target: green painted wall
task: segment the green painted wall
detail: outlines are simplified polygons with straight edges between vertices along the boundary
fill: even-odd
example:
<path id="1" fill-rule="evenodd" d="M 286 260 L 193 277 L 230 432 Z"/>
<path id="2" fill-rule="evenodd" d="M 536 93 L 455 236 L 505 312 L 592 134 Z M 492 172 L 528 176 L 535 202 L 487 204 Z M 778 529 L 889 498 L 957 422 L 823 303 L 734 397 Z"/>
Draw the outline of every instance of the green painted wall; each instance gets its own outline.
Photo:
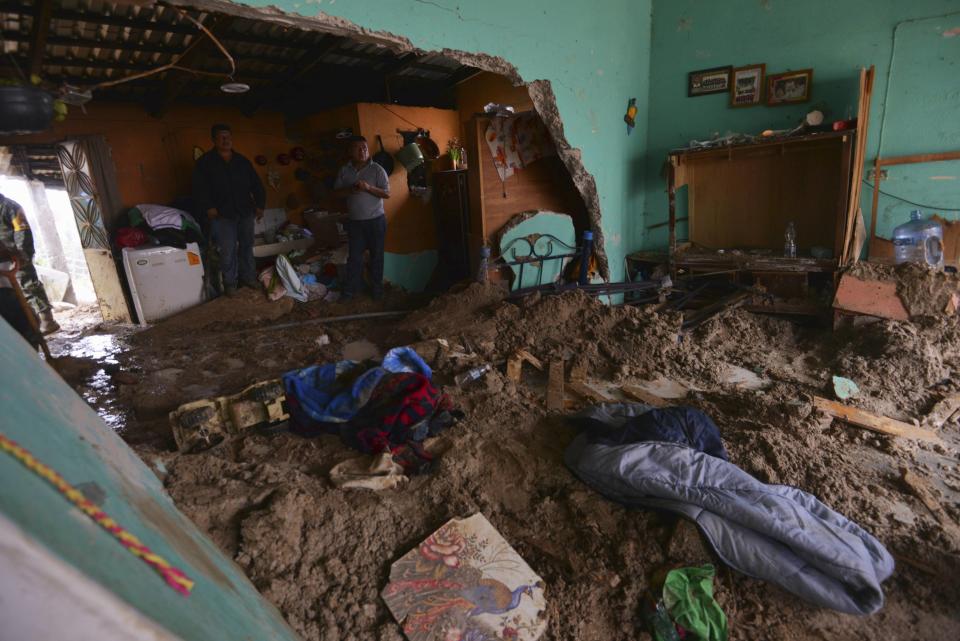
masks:
<path id="1" fill-rule="evenodd" d="M 874 64 L 877 70 L 867 150 L 868 167 L 881 148 L 884 156 L 960 149 L 960 4 L 955 0 L 736 0 L 654 0 L 652 35 L 644 228 L 635 239 L 649 248 L 666 246 L 667 227 L 648 231 L 645 227 L 667 220 L 665 181 L 659 174 L 668 150 L 719 132 L 758 133 L 764 129 L 793 127 L 811 107 L 824 110 L 829 120 L 856 116 L 859 67 Z M 814 79 L 811 101 L 797 106 L 730 109 L 727 93 L 691 98 L 685 96 L 688 71 L 727 65 L 739 66 L 765 62 L 768 73 L 813 67 Z M 960 167 L 926 165 L 913 171 L 896 171 L 882 189 L 918 203 L 960 208 Z M 893 226 L 903 221 L 912 206 L 888 199 L 879 207 L 878 235 L 888 236 Z M 870 189 L 865 186 L 865 215 L 869 217 Z"/>
<path id="2" fill-rule="evenodd" d="M 470 3 L 457 0 L 314 0 L 244 0 L 249 6 L 276 6 L 285 11 L 313 16 L 323 13 L 344 18 L 363 27 L 404 36 L 416 46 L 428 50 L 452 49 L 500 56 L 514 64 L 525 81 L 544 79 L 551 81 L 569 144 L 581 150 L 584 164 L 597 180 L 602 212 L 602 224 L 613 279 L 620 279 L 624 253 L 633 248 L 626 238 L 634 234 L 632 221 L 642 212 L 647 82 L 649 62 L 650 0 L 602 0 L 599 4 L 574 0 L 491 0 Z M 628 137 L 623 119 L 629 97 L 637 97 L 640 108 L 635 131 Z"/>
<path id="3" fill-rule="evenodd" d="M 293 641 L 297 638 L 280 616 L 233 563 L 175 507 L 160 482 L 131 449 L 97 415 L 27 344 L 6 322 L 0 321 L 0 371 L 7 374 L 0 389 L 0 433 L 14 440 L 73 485 L 94 484 L 105 494 L 101 509 L 197 583 L 188 598 L 169 588 L 160 576 L 74 506 L 55 489 L 8 454 L 0 450 L 0 511 L 40 544 L 185 641 L 219 641 L 223 639 L 265 639 Z"/>

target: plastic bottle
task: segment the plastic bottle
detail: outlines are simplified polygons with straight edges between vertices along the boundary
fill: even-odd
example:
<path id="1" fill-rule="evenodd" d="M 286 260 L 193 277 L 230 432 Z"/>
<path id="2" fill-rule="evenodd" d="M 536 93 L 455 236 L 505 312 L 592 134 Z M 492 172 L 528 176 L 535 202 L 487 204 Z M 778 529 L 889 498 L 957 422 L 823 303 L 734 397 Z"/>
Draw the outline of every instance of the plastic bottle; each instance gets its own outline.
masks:
<path id="1" fill-rule="evenodd" d="M 457 386 L 461 387 L 469 383 L 480 379 L 488 372 L 492 370 L 492 366 L 489 364 L 483 364 L 485 365 L 478 366 L 456 376 L 455 379 Z"/>
<path id="2" fill-rule="evenodd" d="M 481 283 L 486 283 L 488 279 L 489 259 L 491 252 L 489 247 L 483 246 L 480 251 L 480 257 L 481 257 L 476 278 L 476 282 Z"/>
<path id="3" fill-rule="evenodd" d="M 647 597 L 650 601 L 647 605 L 642 607 L 642 613 L 649 630 L 656 641 L 680 641 L 680 637 L 672 620 L 667 611 L 662 599 L 653 603 L 652 597 Z"/>
<path id="4" fill-rule="evenodd" d="M 797 258 L 797 251 L 796 232 L 793 220 L 787 223 L 785 234 L 785 241 L 784 256 L 788 258 Z"/>
<path id="5" fill-rule="evenodd" d="M 938 268 L 942 268 L 944 261 L 942 240 L 943 236 L 943 228 L 938 222 L 931 220 L 922 220 L 922 210 L 912 210 L 910 214 L 910 221 L 894 228 L 892 239 L 894 247 L 896 263 L 917 262 L 929 265 Z"/>

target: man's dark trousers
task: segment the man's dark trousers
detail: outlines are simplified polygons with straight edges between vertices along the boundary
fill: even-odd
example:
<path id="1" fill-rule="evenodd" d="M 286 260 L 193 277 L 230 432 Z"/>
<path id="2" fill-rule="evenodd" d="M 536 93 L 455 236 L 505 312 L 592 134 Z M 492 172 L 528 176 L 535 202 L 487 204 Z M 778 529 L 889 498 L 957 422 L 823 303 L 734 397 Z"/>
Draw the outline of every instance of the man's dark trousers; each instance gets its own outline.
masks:
<path id="1" fill-rule="evenodd" d="M 238 281 L 243 284 L 256 282 L 255 264 L 253 254 L 254 232 L 254 225 L 255 221 L 253 216 L 244 216 L 238 219 L 231 219 L 219 217 L 215 218 L 211 221 L 212 237 L 217 246 L 220 257 L 220 270 L 222 275 L 224 287 L 237 288 Z"/>
<path id="2" fill-rule="evenodd" d="M 349 250 L 347 265 L 347 280 L 345 291 L 346 295 L 356 295 L 362 287 L 363 254 L 366 249 L 370 254 L 369 269 L 373 295 L 382 295 L 383 287 L 384 255 L 384 247 L 386 228 L 386 220 L 384 215 L 376 218 L 365 220 L 347 220 L 347 227 Z"/>

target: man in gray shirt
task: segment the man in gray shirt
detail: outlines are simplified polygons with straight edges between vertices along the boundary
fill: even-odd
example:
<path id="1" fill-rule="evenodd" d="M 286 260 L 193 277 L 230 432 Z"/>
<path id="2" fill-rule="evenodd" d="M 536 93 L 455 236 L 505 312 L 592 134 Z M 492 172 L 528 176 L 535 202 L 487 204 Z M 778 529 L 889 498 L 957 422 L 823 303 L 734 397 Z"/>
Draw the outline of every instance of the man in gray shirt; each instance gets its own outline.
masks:
<path id="1" fill-rule="evenodd" d="M 390 197 L 388 176 L 383 168 L 371 160 L 366 139 L 359 135 L 350 139 L 348 154 L 349 162 L 340 169 L 334 187 L 336 195 L 346 199 L 349 215 L 347 226 L 349 249 L 347 265 L 347 277 L 343 293 L 345 299 L 353 298 L 360 290 L 362 283 L 363 259 L 364 250 L 370 252 L 370 263 L 369 267 L 373 298 L 378 301 L 383 295 L 384 246 L 386 223 L 383 200 Z"/>

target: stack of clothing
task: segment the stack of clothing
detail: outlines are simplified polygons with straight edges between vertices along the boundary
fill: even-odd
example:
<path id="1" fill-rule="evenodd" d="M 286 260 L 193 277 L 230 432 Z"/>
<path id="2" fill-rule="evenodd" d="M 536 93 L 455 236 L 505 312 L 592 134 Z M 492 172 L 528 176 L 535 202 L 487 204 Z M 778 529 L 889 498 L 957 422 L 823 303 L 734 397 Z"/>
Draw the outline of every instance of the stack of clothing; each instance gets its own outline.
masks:
<path id="1" fill-rule="evenodd" d="M 194 242 L 203 245 L 203 234 L 197 221 L 187 212 L 176 208 L 153 204 L 141 204 L 128 210 L 129 227 L 121 227 L 117 232 L 117 243 L 121 246 L 135 247 L 146 243 L 148 236 L 153 238 L 157 244 L 182 249 L 186 248 L 187 243 Z"/>
<path id="2" fill-rule="evenodd" d="M 403 347 L 390 350 L 380 364 L 348 360 L 291 371 L 283 376 L 289 409 L 291 431 L 310 438 L 324 433 L 338 435 L 344 443 L 362 452 L 373 454 L 389 452 L 408 474 L 423 472 L 430 468 L 434 458 L 421 446 L 425 439 L 438 434 L 462 418 L 463 414 L 454 408 L 449 397 L 431 383 L 432 370 L 412 348 Z"/>

